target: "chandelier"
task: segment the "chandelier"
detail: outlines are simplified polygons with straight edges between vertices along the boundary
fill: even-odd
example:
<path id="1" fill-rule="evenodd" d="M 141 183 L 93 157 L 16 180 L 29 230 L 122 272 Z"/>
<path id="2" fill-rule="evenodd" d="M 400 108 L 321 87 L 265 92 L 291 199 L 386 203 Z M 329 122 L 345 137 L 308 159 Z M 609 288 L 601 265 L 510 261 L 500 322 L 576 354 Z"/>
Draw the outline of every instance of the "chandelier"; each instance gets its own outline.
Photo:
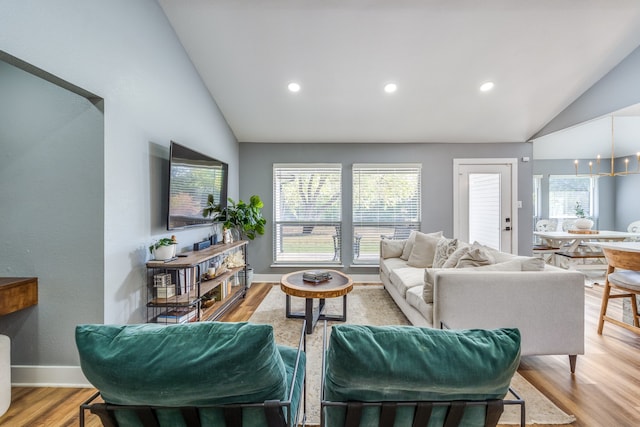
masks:
<path id="1" fill-rule="evenodd" d="M 596 170 L 594 174 L 594 165 L 593 161 L 589 161 L 588 165 L 589 167 L 589 175 L 581 174 L 584 176 L 622 176 L 632 174 L 640 174 L 640 152 L 636 152 L 636 170 L 629 172 L 629 157 L 624 157 L 624 171 L 615 172 L 615 156 L 614 149 L 615 151 L 614 136 L 614 116 L 611 116 L 611 147 L 610 168 L 610 172 L 601 172 L 601 156 L 598 154 L 595 162 Z M 574 162 L 576 176 L 578 176 L 579 161 L 576 159 Z"/>

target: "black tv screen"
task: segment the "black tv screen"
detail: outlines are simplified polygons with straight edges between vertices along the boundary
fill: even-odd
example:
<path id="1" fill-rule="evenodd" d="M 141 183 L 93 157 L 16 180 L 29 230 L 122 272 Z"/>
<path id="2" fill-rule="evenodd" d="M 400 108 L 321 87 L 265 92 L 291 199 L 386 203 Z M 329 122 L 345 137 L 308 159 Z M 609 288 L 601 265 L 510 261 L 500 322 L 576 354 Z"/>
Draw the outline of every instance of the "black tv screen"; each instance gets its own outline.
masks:
<path id="1" fill-rule="evenodd" d="M 168 216 L 167 229 L 171 230 L 192 227 L 210 225 L 217 220 L 216 216 L 203 217 L 203 210 L 207 205 L 208 194 L 213 194 L 214 203 L 222 209 L 226 207 L 227 199 L 228 165 L 223 162 L 190 149 L 175 142 L 171 141 L 170 151 Z"/>

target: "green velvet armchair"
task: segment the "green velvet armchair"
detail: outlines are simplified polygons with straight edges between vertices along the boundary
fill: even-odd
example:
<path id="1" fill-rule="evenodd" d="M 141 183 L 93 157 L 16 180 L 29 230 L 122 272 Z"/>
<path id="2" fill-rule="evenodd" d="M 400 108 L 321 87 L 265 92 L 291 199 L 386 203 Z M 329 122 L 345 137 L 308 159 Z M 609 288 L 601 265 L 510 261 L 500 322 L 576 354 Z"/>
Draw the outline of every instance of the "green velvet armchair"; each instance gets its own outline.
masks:
<path id="1" fill-rule="evenodd" d="M 440 330 L 410 326 L 384 326 L 334 325 L 327 345 L 326 332 L 324 342 L 321 417 L 321 427 L 342 427 L 375 426 L 383 427 L 496 426 L 505 405 L 520 405 L 522 427 L 525 419 L 524 402 L 509 386 L 520 360 L 520 335 L 518 329 L 474 330 Z M 515 396 L 515 400 L 504 400 L 508 390 Z"/>
<path id="2" fill-rule="evenodd" d="M 84 425 L 85 414 L 87 410 L 99 416 L 104 426 L 165 426 L 294 427 L 305 414 L 299 415 L 303 400 L 306 358 L 303 350 L 305 334 L 302 327 L 298 349 L 275 344 L 272 325 L 222 322 L 199 322 L 167 326 L 156 324 L 128 325 L 77 325 L 76 330 L 76 342 L 83 374 L 99 391 L 80 406 L 80 426 Z"/>

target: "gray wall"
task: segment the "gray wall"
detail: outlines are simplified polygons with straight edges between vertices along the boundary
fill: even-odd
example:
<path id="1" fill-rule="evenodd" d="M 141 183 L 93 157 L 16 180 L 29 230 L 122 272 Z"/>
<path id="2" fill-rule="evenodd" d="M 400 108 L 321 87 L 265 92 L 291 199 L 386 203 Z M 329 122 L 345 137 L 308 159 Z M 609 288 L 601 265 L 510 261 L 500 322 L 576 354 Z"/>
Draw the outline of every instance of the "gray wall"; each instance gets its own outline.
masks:
<path id="1" fill-rule="evenodd" d="M 630 223 L 636 221 L 640 220 L 640 175 L 630 175 L 626 176 L 620 176 L 613 178 L 609 178 L 615 180 L 616 192 L 616 198 L 614 203 L 615 209 L 615 225 L 617 230 L 626 231 Z M 619 163 L 616 170 L 623 170 L 622 159 L 616 159 Z"/>
<path id="2" fill-rule="evenodd" d="M 0 318 L 0 333 L 12 337 L 12 364 L 37 364 L 44 359 L 53 364 L 70 364 L 75 360 L 69 352 L 60 352 L 57 348 L 74 348 L 73 334 L 58 334 L 59 330 L 74 330 L 76 317 L 88 322 L 101 322 L 103 317 L 103 299 L 102 288 L 104 239 L 103 228 L 104 197 L 103 160 L 103 116 L 101 111 L 88 100 L 0 60 L 0 192 L 0 233 L 4 242 L 0 247 L 0 271 L 2 276 L 36 276 L 39 280 L 39 305 Z M 74 312 L 74 316 L 60 315 Z"/>
<path id="3" fill-rule="evenodd" d="M 88 176 L 86 185 L 95 189 L 93 193 L 74 188 L 74 180 L 83 180 L 84 175 L 76 171 L 75 161 L 85 154 L 66 153 L 66 157 L 42 151 L 61 168 L 66 168 L 73 177 L 63 175 L 62 187 L 54 186 L 59 181 L 43 174 L 32 186 L 47 188 L 47 201 L 54 200 L 62 192 L 61 200 L 67 200 L 69 189 L 74 189 L 76 200 L 69 206 L 57 206 L 54 213 L 36 197 L 31 198 L 29 210 L 11 211 L 11 215 L 38 216 L 32 223 L 49 237 L 60 228 L 50 218 L 66 217 L 73 208 L 81 214 L 88 202 L 91 211 L 79 226 L 56 237 L 71 239 L 74 248 L 62 246 L 63 254 L 54 270 L 65 270 L 64 280 L 56 283 L 51 298 L 41 298 L 38 308 L 27 315 L 38 318 L 27 325 L 16 317 L 0 320 L 13 339 L 12 382 L 17 383 L 73 383 L 81 380 L 73 337 L 75 324 L 98 321 L 106 323 L 138 323 L 146 319 L 145 263 L 149 257 L 147 247 L 158 238 L 176 234 L 181 247 L 189 247 L 209 234 L 209 227 L 169 233 L 163 218 L 166 205 L 166 170 L 169 143 L 172 139 L 230 164 L 229 195 L 237 198 L 239 189 L 238 144 L 217 106 L 199 76 L 156 0 L 112 0 L 108 1 L 58 0 L 54 2 L 0 1 L 0 48 L 9 54 L 104 98 L 104 136 L 97 171 Z M 24 265 L 21 274 L 33 275 L 52 268 L 44 256 L 32 256 L 30 265 Z M 74 278 L 80 260 L 95 267 L 88 278 L 83 271 L 78 279 Z M 31 128 L 31 116 L 16 118 Z M 91 182 L 94 173 L 102 174 L 99 183 Z M 7 275 L 7 261 L 3 260 L 2 275 Z M 97 208 L 91 204 L 94 197 L 101 202 Z M 12 275 L 18 272 L 11 258 Z M 37 242 L 30 241 L 27 248 L 35 248 Z M 87 156 L 90 165 L 97 159 Z M 1 217 L 2 228 L 9 226 Z M 48 280 L 40 286 L 53 286 Z M 58 304 L 63 298 L 70 302 Z M 54 171 L 47 165 L 45 172 Z M 98 249 L 90 248 L 97 242 Z M 11 101 L 20 102 L 20 96 Z"/>
<path id="4" fill-rule="evenodd" d="M 343 170 L 343 239 L 351 242 L 351 164 L 356 163 L 422 163 L 422 231 L 442 231 L 450 237 L 453 233 L 453 158 L 519 158 L 532 156 L 532 145 L 528 143 L 486 144 L 294 144 L 240 143 L 240 196 L 246 200 L 252 194 L 260 194 L 265 204 L 264 213 L 267 219 L 268 228 L 265 234 L 249 244 L 249 259 L 257 274 L 281 273 L 292 269 L 280 268 L 271 268 L 273 236 L 272 231 L 273 216 L 272 187 L 272 163 L 324 163 L 342 163 Z M 519 229 L 518 238 L 520 254 L 530 254 L 532 241 L 532 172 L 531 163 L 518 162 L 518 199 L 523 202 L 523 208 L 518 211 Z M 376 269 L 359 267 L 353 268 L 345 267 L 346 272 L 365 274 L 375 273 Z M 344 251 L 343 261 L 346 267 L 351 264 L 350 251 Z"/>

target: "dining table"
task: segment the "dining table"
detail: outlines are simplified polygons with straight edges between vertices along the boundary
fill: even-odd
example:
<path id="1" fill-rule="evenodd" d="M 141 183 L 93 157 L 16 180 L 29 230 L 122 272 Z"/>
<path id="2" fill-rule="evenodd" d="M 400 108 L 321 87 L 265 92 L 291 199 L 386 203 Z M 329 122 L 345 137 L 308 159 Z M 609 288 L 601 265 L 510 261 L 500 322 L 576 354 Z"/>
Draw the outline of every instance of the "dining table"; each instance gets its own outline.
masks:
<path id="1" fill-rule="evenodd" d="M 573 252 L 577 251 L 581 246 L 590 248 L 599 251 L 593 243 L 623 241 L 626 239 L 640 239 L 640 233 L 635 233 L 623 231 L 591 230 L 585 231 L 537 231 L 533 233 L 551 247 L 562 247 L 564 251 Z"/>

